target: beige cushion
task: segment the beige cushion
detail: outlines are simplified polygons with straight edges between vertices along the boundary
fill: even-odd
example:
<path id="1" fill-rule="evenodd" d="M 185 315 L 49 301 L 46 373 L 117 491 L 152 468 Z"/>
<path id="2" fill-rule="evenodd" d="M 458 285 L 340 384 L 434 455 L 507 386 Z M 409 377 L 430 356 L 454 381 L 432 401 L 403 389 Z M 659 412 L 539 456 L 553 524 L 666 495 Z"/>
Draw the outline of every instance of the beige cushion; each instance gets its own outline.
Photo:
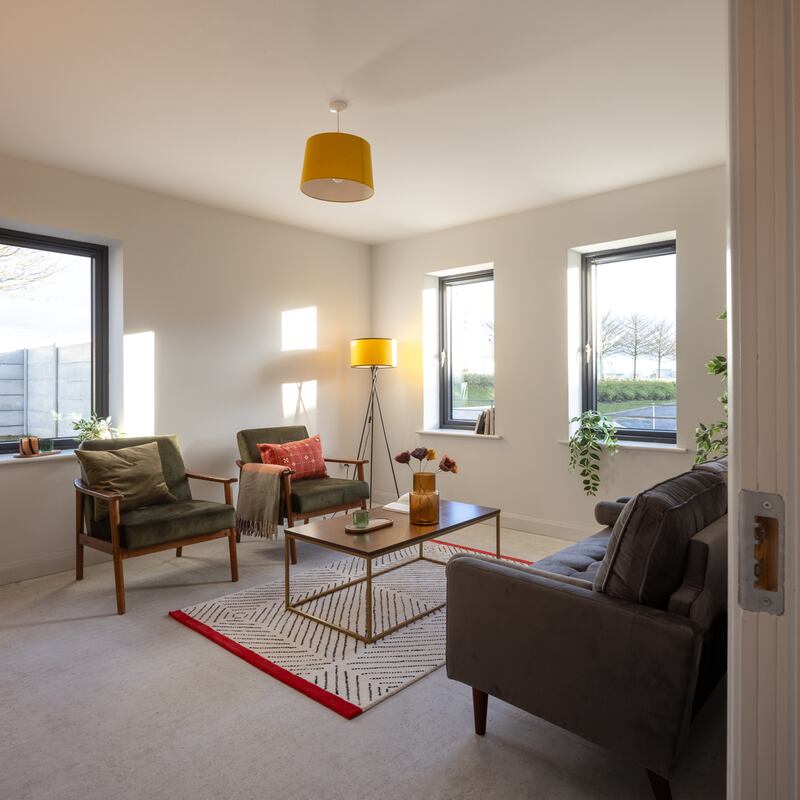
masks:
<path id="1" fill-rule="evenodd" d="M 87 481 L 91 488 L 98 490 L 119 493 L 124 496 L 119 505 L 123 510 L 169 502 L 175 502 L 176 498 L 170 492 L 165 481 L 157 442 L 113 450 L 99 451 L 77 450 L 76 454 L 80 461 Z M 98 501 L 95 505 L 95 519 L 99 520 L 109 515 L 106 502 Z"/>

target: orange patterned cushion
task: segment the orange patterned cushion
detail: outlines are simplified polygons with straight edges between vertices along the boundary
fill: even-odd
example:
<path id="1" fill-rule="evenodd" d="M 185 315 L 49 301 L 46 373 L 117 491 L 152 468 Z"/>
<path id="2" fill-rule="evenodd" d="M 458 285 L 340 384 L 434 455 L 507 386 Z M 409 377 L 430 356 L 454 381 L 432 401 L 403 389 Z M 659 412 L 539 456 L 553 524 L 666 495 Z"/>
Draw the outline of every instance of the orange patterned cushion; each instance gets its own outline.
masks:
<path id="1" fill-rule="evenodd" d="M 323 458 L 320 435 L 316 435 L 307 439 L 283 444 L 272 444 L 266 443 L 257 445 L 263 463 L 285 466 L 295 471 L 292 480 L 324 477 L 328 476 Z"/>

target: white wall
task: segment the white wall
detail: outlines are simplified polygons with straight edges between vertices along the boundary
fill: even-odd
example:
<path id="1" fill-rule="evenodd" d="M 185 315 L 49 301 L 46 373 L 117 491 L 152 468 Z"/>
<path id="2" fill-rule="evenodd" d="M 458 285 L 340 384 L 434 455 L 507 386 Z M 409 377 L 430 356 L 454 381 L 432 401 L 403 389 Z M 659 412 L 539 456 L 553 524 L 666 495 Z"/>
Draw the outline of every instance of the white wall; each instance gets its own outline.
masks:
<path id="1" fill-rule="evenodd" d="M 121 333 L 155 332 L 155 430 L 180 435 L 186 463 L 194 470 L 234 475 L 235 431 L 247 427 L 299 422 L 322 435 L 326 451 L 333 455 L 354 455 L 364 398 L 368 390 L 367 375 L 348 369 L 349 339 L 369 334 L 369 247 L 297 228 L 219 210 L 56 169 L 0 157 L 0 227 L 19 228 L 108 242 L 112 245 L 113 297 L 123 305 L 114 316 Z M 74 460 L 0 465 L 0 583 L 69 568 L 74 552 L 72 477 L 78 474 Z M 317 352 L 281 352 L 281 313 L 286 310 L 316 305 L 318 316 Z M 295 420 L 293 402 L 288 416 L 284 416 L 282 384 L 299 380 L 317 380 L 317 408 Z M 120 365 L 113 363 L 112 408 L 117 419 L 124 418 Z M 116 355 L 122 353 L 121 341 L 114 341 Z"/>
<path id="2" fill-rule="evenodd" d="M 383 406 L 394 451 L 424 444 L 458 459 L 462 471 L 456 476 L 439 476 L 442 496 L 496 506 L 506 512 L 506 524 L 525 530 L 577 538 L 593 528 L 593 501 L 582 494 L 578 477 L 567 472 L 568 450 L 559 440 L 566 440 L 568 413 L 568 362 L 575 356 L 568 351 L 567 292 L 568 250 L 577 247 L 674 230 L 677 234 L 678 444 L 690 452 L 623 450 L 602 464 L 601 498 L 629 494 L 692 465 L 693 431 L 698 421 L 719 419 L 719 382 L 706 374 L 705 361 L 725 349 L 725 327 L 714 319 L 725 305 L 726 178 L 721 167 L 374 247 L 372 289 L 373 335 L 397 337 L 399 368 L 380 374 Z M 498 440 L 417 435 L 423 421 L 423 289 L 426 273 L 488 262 L 495 264 L 496 391 Z M 388 492 L 391 482 L 383 463 L 377 488 Z M 402 492 L 410 489 L 410 476 L 405 468 L 399 472 Z"/>

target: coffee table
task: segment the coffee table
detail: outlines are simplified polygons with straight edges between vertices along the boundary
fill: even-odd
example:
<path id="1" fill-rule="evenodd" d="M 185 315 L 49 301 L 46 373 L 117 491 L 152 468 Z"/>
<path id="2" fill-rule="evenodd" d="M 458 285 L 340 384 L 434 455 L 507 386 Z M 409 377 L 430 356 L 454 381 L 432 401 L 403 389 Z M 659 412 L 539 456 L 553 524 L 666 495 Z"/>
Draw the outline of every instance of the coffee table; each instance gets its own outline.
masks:
<path id="1" fill-rule="evenodd" d="M 373 578 L 421 560 L 443 565 L 447 563 L 424 556 L 424 542 L 494 518 L 496 526 L 496 556 L 500 558 L 500 509 L 444 500 L 440 504 L 440 519 L 437 525 L 412 525 L 407 514 L 397 513 L 381 508 L 373 509 L 373 517 L 393 520 L 393 526 L 362 534 L 348 534 L 344 526 L 350 522 L 350 517 L 346 515 L 285 530 L 285 609 L 355 638 L 364 643 L 372 643 L 444 607 L 442 603 L 381 631 L 373 630 L 372 609 L 373 604 L 372 587 Z M 292 604 L 290 586 L 290 552 L 292 540 L 304 541 L 342 553 L 365 560 L 365 575 L 304 598 Z M 366 582 L 365 605 L 365 634 L 342 627 L 299 608 L 320 598 L 363 582 Z M 378 571 L 373 571 L 373 559 L 413 546 L 418 545 L 419 555 Z"/>

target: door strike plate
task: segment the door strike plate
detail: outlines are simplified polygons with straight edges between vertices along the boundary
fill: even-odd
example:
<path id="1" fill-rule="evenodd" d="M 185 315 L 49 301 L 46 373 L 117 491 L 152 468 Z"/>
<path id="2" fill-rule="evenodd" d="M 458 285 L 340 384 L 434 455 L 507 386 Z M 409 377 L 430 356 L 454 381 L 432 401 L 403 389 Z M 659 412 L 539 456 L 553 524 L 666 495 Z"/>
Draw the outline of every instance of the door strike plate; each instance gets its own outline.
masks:
<path id="1" fill-rule="evenodd" d="M 783 498 L 779 495 L 742 489 L 740 494 L 739 535 L 739 604 L 745 610 L 781 615 L 784 611 L 785 510 Z"/>

